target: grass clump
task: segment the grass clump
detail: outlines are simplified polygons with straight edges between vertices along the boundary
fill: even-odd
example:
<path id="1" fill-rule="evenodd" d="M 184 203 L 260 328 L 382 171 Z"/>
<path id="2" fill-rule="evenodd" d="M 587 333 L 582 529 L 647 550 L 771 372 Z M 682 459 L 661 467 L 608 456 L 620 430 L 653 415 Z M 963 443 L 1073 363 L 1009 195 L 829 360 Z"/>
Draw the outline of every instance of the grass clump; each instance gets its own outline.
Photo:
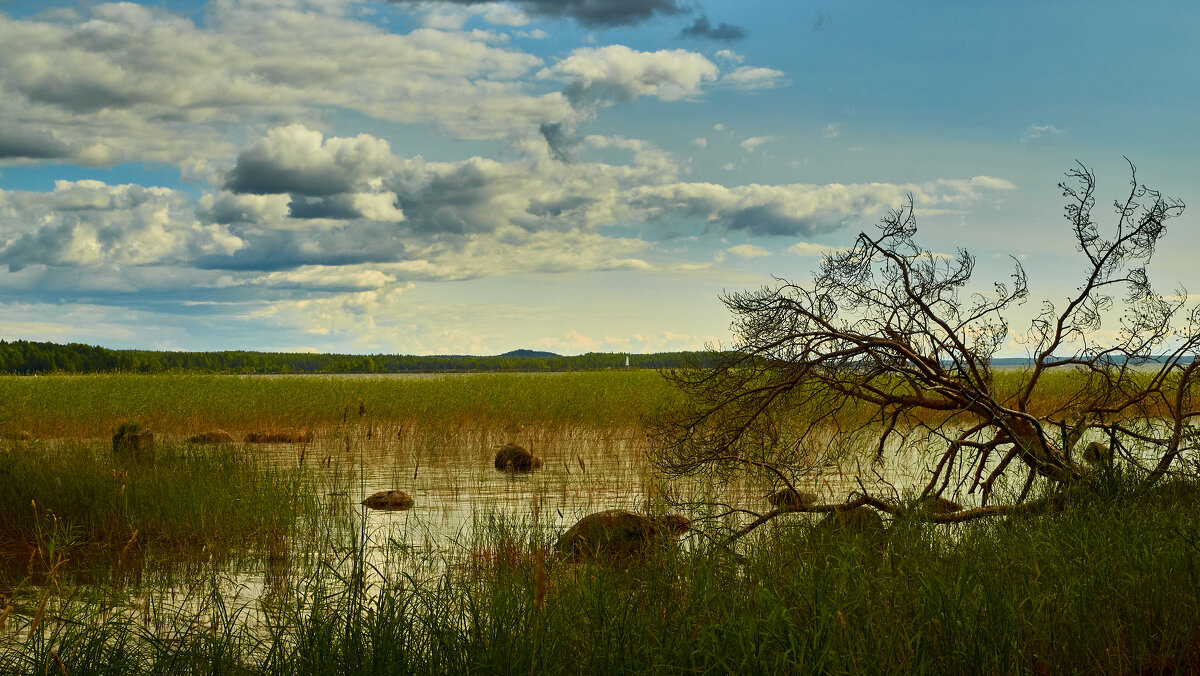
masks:
<path id="1" fill-rule="evenodd" d="M 1200 510 L 1196 485 L 1176 482 L 1142 494 L 1069 501 L 1062 510 L 945 528 L 913 520 L 892 523 L 883 539 L 831 535 L 800 516 L 749 537 L 743 558 L 695 547 L 697 542 L 624 565 L 565 562 L 548 555 L 549 535 L 529 521 L 496 517 L 477 526 L 474 539 L 441 573 L 419 579 L 394 570 L 373 586 L 351 578 L 314 574 L 270 610 L 266 632 L 227 622 L 188 623 L 152 636 L 129 619 L 65 626 L 54 640 L 38 645 L 0 640 L 0 664 L 49 664 L 52 650 L 72 673 L 102 673 L 113 663 L 140 674 L 163 668 L 226 673 L 315 674 L 754 672 L 854 674 L 863 673 L 1185 673 L 1200 669 L 1200 553 L 1195 536 Z M 88 637 L 94 632 L 106 632 L 103 647 Z M 188 646 L 174 651 L 153 650 L 166 645 Z"/>
<path id="2" fill-rule="evenodd" d="M 115 454 L 105 444 L 74 442 L 35 444 L 0 443 L 0 545 L 13 559 L 49 548 L 71 551 L 71 558 L 83 559 L 96 554 L 144 553 L 151 549 L 168 556 L 254 551 L 267 548 L 272 533 L 293 532 L 298 519 L 318 513 L 314 480 L 299 468 L 275 466 L 231 446 L 201 447 L 160 443 L 152 460 Z"/>

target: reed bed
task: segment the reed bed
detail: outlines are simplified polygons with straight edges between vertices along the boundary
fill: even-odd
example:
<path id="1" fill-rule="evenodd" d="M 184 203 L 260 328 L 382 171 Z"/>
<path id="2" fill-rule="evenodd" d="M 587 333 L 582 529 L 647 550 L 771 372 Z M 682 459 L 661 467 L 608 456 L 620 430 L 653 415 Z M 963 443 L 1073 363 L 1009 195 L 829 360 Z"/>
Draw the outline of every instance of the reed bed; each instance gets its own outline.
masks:
<path id="1" fill-rule="evenodd" d="M 96 599 L 80 598 L 30 641 L 9 631 L 0 638 L 0 674 L 65 673 L 411 674 L 472 673 L 987 673 L 1185 673 L 1200 669 L 1200 557 L 1196 485 L 1176 483 L 1138 496 L 1122 488 L 1082 493 L 1062 512 L 960 526 L 954 539 L 925 524 L 900 522 L 878 537 L 830 536 L 800 518 L 757 535 L 741 560 L 691 543 L 621 567 L 571 563 L 553 556 L 533 516 L 484 516 L 475 535 L 439 574 L 422 578 L 390 572 L 378 584 L 364 584 L 351 573 L 317 570 L 268 603 L 232 603 L 217 589 L 198 582 L 192 594 L 203 599 L 204 611 L 184 616 L 162 599 L 157 607 L 102 614 Z M 268 618 L 258 625 L 244 621 L 251 614 Z"/>
<path id="2" fill-rule="evenodd" d="M 111 565 L 113 572 L 139 567 L 142 558 L 209 560 L 288 550 L 301 530 L 318 531 L 321 513 L 316 482 L 311 474 L 294 467 L 281 467 L 232 446 L 204 447 L 164 444 L 156 449 L 152 458 L 136 459 L 114 454 L 109 446 L 78 442 L 39 444 L 0 442 L 0 548 L 9 566 L 0 566 L 0 580 L 6 575 L 43 577 L 60 562 L 71 561 L 77 573 L 84 563 Z"/>
<path id="3" fill-rule="evenodd" d="M 122 420 L 137 420 L 157 433 L 186 436 L 217 428 L 240 434 L 275 429 L 298 428 L 324 429 L 358 417 L 361 409 L 368 420 L 394 426 L 418 424 L 446 429 L 460 428 L 580 425 L 592 427 L 635 425 L 645 416 L 670 405 L 676 395 L 657 373 L 648 371 L 547 374 L 485 374 L 409 377 L 145 375 L 117 374 L 71 376 L 0 376 L 0 434 L 18 438 L 23 431 L 36 438 L 91 438 L 108 436 Z"/>
<path id="4" fill-rule="evenodd" d="M 556 537 L 582 514 L 616 506 L 663 513 L 665 500 L 761 503 L 765 487 L 710 478 L 692 484 L 666 483 L 646 465 L 643 416 L 676 404 L 675 395 L 655 373 L 607 373 L 400 378 L 148 376 L 0 378 L 0 483 L 0 546 L 10 562 L 0 577 L 0 674 L 73 674 L 714 673 L 1182 673 L 1200 670 L 1200 484 L 1178 478 L 1146 490 L 1119 466 L 1057 496 L 1058 511 L 946 527 L 899 519 L 876 537 L 829 533 L 810 515 L 783 516 L 738 542 L 736 553 L 692 532 L 679 545 L 618 566 L 570 562 L 552 552 Z M 159 439 L 154 455 L 137 459 L 113 452 L 109 436 L 122 420 L 138 420 Z M 534 475 L 506 476 L 490 466 L 495 446 L 513 441 L 534 449 L 545 462 Z M 356 504 L 364 493 L 401 487 L 419 498 L 413 511 L 374 516 Z M 309 442 L 261 445 L 244 443 L 251 432 L 314 429 Z M 193 446 L 182 439 L 219 426 L 241 442 Z M 1055 386 L 1069 399 L 1070 380 Z"/>

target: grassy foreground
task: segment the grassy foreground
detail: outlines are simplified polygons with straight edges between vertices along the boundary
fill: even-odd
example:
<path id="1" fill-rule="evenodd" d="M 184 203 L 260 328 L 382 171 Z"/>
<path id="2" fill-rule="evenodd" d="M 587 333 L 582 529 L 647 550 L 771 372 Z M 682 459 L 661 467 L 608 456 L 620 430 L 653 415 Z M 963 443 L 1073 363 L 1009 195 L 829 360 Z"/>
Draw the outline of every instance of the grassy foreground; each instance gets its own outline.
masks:
<path id="1" fill-rule="evenodd" d="M 898 523 L 882 538 L 821 535 L 798 522 L 776 528 L 749 545 L 744 561 L 696 548 L 617 568 L 557 561 L 524 522 L 495 518 L 438 574 L 423 578 L 389 574 L 381 584 L 362 585 L 349 575 L 317 571 L 268 601 L 234 604 L 199 582 L 193 593 L 204 597 L 203 612 L 184 616 L 167 605 L 115 611 L 101 598 L 80 596 L 32 637 L 8 631 L 0 639 L 0 673 L 149 674 L 645 673 L 1187 673 L 1200 669 L 1200 517 L 1195 485 L 1175 484 L 1148 494 L 1096 491 L 1061 512 L 967 525 L 951 532 L 915 523 Z"/>
<path id="2" fill-rule="evenodd" d="M 364 527 L 368 520 L 329 512 L 329 481 L 352 481 L 354 454 L 327 468 L 314 451 L 322 444 L 341 448 L 337 430 L 349 408 L 350 425 L 444 430 L 532 427 L 603 429 L 636 426 L 641 414 L 670 404 L 673 394 L 654 374 L 638 372 L 413 379 L 98 376 L 0 379 L 0 431 L 30 430 L 35 441 L 0 441 L 0 548 L 9 564 L 0 578 L 0 674 L 789 673 L 1187 673 L 1200 671 L 1200 485 L 1176 479 L 1146 491 L 1116 473 L 1102 474 L 1062 497 L 1063 510 L 947 527 L 900 521 L 878 536 L 837 535 L 813 529 L 814 516 L 781 517 L 740 542 L 737 556 L 693 535 L 678 549 L 623 566 L 575 564 L 551 556 L 554 535 L 538 527 L 537 507 L 501 513 L 477 503 L 472 534 L 448 548 L 414 549 Z M 328 430 L 307 460 L 274 462 L 245 445 L 191 446 L 174 439 L 217 426 L 241 433 L 273 426 L 309 426 Z M 136 418 L 165 437 L 152 461 L 116 456 L 107 441 L 117 420 Z M 184 560 L 184 581 L 138 573 L 172 570 L 163 560 Z M 253 561 L 249 578 L 229 562 L 241 558 Z M 345 447 L 367 442 L 357 428 Z M 103 572 L 74 567 L 99 560 Z"/>

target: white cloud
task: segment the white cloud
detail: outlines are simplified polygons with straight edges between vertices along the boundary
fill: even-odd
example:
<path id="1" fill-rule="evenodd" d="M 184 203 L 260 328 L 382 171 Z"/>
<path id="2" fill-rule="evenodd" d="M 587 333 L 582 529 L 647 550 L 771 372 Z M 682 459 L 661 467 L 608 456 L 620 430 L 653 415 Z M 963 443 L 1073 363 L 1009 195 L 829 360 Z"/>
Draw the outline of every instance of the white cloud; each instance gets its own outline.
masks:
<path id="1" fill-rule="evenodd" d="M 744 61 L 744 57 L 736 52 L 727 49 L 717 50 L 714 55 L 715 57 L 724 61 L 735 63 L 741 63 Z"/>
<path id="2" fill-rule="evenodd" d="M 830 138 L 834 138 L 840 136 L 841 133 L 842 123 L 838 122 L 831 122 L 826 125 L 823 130 L 823 136 Z"/>
<path id="3" fill-rule="evenodd" d="M 586 109 L 629 102 L 640 96 L 651 96 L 670 101 L 699 96 L 703 83 L 716 80 L 719 74 L 718 67 L 701 54 L 681 49 L 647 52 L 637 51 L 623 45 L 612 45 L 604 47 L 575 49 L 567 58 L 538 72 L 538 78 L 555 79 L 568 83 L 564 94 L 576 105 Z"/>
<path id="4" fill-rule="evenodd" d="M 438 4 L 430 4 L 422 7 L 423 12 L 419 16 L 420 24 L 425 27 L 443 30 L 460 30 L 465 23 L 476 16 L 480 16 L 486 21 L 494 25 L 511 26 L 523 26 L 529 24 L 529 18 L 518 9 L 502 3 L 493 2 L 470 5 Z"/>
<path id="5" fill-rule="evenodd" d="M 698 137 L 692 140 L 692 144 L 700 148 L 706 148 L 708 144 L 707 138 L 702 137 Z"/>
<path id="6" fill-rule="evenodd" d="M 226 187 L 232 191 L 247 194 L 297 193 L 318 196 L 364 191 L 371 187 L 371 180 L 390 174 L 399 168 L 399 161 L 392 153 L 387 141 L 365 134 L 352 138 L 324 138 L 322 133 L 299 124 L 269 129 L 266 137 L 239 155 L 236 165 L 226 178 Z"/>
<path id="7" fill-rule="evenodd" d="M 720 80 L 721 84 L 741 90 L 752 90 L 772 88 L 778 86 L 783 80 L 784 72 L 774 69 L 762 67 L 741 66 L 733 71 L 723 75 Z"/>
<path id="8" fill-rule="evenodd" d="M 305 13 L 279 2 L 262 5 L 222 2 L 213 5 L 203 27 L 164 11 L 131 4 L 95 5 L 73 20 L 12 19 L 0 14 L 0 91 L 0 118 L 26 137 L 53 128 L 58 144 L 89 165 L 106 165 L 129 160 L 182 164 L 204 158 L 228 158 L 235 148 L 221 126 L 232 120 L 252 124 L 257 120 L 311 118 L 316 107 L 337 106 L 395 122 L 433 124 L 465 138 L 504 138 L 533 129 L 542 122 L 567 119 L 574 114 L 563 93 L 532 94 L 527 79 L 542 60 L 502 44 L 505 36 L 485 31 L 455 32 L 421 29 L 405 34 L 387 33 L 368 23 L 343 17 L 332 5 L 324 12 Z"/>
<path id="9" fill-rule="evenodd" d="M 748 244 L 740 244 L 726 249 L 728 252 L 743 258 L 755 258 L 768 256 L 772 255 L 770 251 L 760 246 Z"/>
<path id="10" fill-rule="evenodd" d="M 759 136 L 747 138 L 739 144 L 742 149 L 749 153 L 753 153 L 758 147 L 768 142 L 772 141 L 775 137 L 767 135 L 769 136 Z"/>
<path id="11" fill-rule="evenodd" d="M 1030 124 L 1025 131 L 1021 134 L 1020 142 L 1025 143 L 1039 139 L 1056 137 L 1061 135 L 1062 131 L 1053 125 L 1044 125 Z"/>
<path id="12" fill-rule="evenodd" d="M 16 191 L 0 192 L 0 263 L 15 271 L 31 265 L 79 267 L 106 265 L 113 266 L 176 263 L 207 254 L 229 255 L 244 247 L 246 243 L 219 224 L 203 224 L 197 219 L 190 199 L 185 194 L 168 189 L 135 185 L 110 185 L 92 180 L 73 182 L 59 180 L 52 194 Z"/>
<path id="13" fill-rule="evenodd" d="M 845 247 L 834 247 L 821 244 L 806 242 L 798 242 L 788 247 L 787 252 L 798 256 L 811 257 L 817 257 L 841 252 L 847 250 Z"/>

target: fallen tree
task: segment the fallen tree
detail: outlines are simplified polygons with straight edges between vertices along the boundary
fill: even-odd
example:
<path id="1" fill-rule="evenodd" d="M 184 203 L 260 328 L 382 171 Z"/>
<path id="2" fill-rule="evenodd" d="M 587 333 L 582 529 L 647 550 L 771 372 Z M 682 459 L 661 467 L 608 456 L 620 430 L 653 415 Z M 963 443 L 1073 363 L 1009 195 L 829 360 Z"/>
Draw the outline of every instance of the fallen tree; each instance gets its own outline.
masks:
<path id="1" fill-rule="evenodd" d="M 927 463 L 913 495 L 902 496 L 894 487 L 868 488 L 871 465 L 852 469 L 854 487 L 840 503 L 781 506 L 766 512 L 726 505 L 716 516 L 743 513 L 750 521 L 734 527 L 738 536 L 784 513 L 838 511 L 865 505 L 894 514 L 945 495 L 975 501 L 976 508 L 952 513 L 925 513 L 926 520 L 949 523 L 1031 509 L 1034 482 L 1064 486 L 1088 474 L 1088 463 L 1105 466 L 1116 458 L 1149 484 L 1174 471 L 1196 472 L 1197 435 L 1190 422 L 1198 416 L 1194 387 L 1200 316 L 1182 289 L 1167 297 L 1155 292 L 1146 269 L 1170 219 L 1182 213 L 1184 204 L 1140 184 L 1131 162 L 1131 189 L 1114 204 L 1116 223 L 1104 231 L 1093 219 L 1096 183 L 1094 172 L 1080 164 L 1061 185 L 1075 246 L 1082 257 L 1082 283 L 1063 305 L 1044 300 L 1025 331 L 1010 331 L 1010 317 L 1029 297 L 1028 276 L 1016 258 L 1011 278 L 982 294 L 969 287 L 976 259 L 962 248 L 952 257 L 921 248 L 914 239 L 917 230 L 912 197 L 881 219 L 877 232 L 860 234 L 851 248 L 825 255 L 810 285 L 780 281 L 776 286 L 725 295 L 722 299 L 734 315 L 736 342 L 731 351 L 714 351 L 715 366 L 681 368 L 665 373 L 687 396 L 685 406 L 661 417 L 653 431 L 654 463 L 671 478 L 749 474 L 791 491 L 810 483 L 814 472 L 870 448 L 872 463 L 904 457 L 918 447 Z M 992 360 L 1009 341 L 1023 346 L 1029 358 L 1027 368 L 997 376 Z"/>

